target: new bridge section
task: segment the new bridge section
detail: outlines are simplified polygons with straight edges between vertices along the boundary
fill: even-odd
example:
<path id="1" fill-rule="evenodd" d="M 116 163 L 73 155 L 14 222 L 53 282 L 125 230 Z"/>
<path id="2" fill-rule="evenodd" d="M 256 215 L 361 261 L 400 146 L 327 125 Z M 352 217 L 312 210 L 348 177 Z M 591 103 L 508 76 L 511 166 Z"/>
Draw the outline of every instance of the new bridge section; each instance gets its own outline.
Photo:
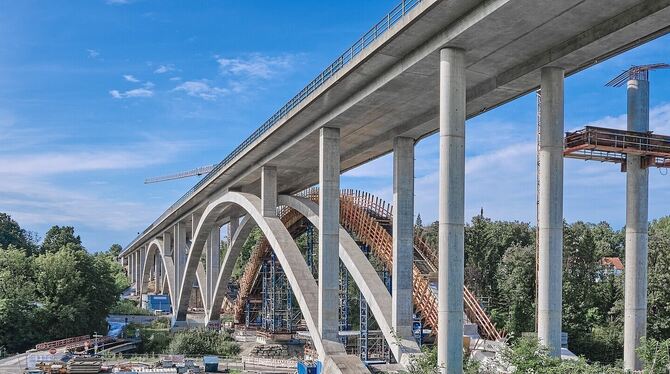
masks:
<path id="1" fill-rule="evenodd" d="M 472 117 L 538 88 L 541 66 L 552 65 L 563 67 L 568 75 L 667 32 L 670 13 L 670 0 L 625 0 L 613 2 L 608 0 L 504 0 L 475 2 L 468 0 L 422 0 L 387 31 L 372 42 L 317 89 L 244 148 L 233 158 L 205 178 L 202 184 L 163 215 L 127 247 L 126 252 L 134 250 L 198 207 L 211 196 L 225 189 L 259 192 L 260 166 L 269 163 L 278 166 L 278 193 L 296 192 L 318 182 L 318 127 L 327 126 L 341 128 L 341 166 L 344 171 L 390 152 L 394 135 L 419 139 L 437 131 L 439 51 L 443 46 L 457 46 L 466 50 L 467 116 Z"/>

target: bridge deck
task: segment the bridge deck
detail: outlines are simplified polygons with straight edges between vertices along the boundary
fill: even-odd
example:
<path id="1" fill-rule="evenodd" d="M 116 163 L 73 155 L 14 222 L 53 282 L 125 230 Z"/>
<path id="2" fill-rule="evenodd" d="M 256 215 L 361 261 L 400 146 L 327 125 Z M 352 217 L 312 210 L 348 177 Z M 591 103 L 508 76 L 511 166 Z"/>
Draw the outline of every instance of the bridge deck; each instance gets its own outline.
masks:
<path id="1" fill-rule="evenodd" d="M 197 211 L 210 197 L 227 189 L 238 189 L 245 192 L 258 192 L 260 175 L 258 168 L 265 163 L 278 167 L 278 189 L 281 194 L 295 192 L 318 183 L 318 129 L 324 125 L 341 128 L 341 165 L 345 171 L 392 151 L 392 137 L 401 135 L 420 139 L 438 130 L 439 50 L 445 46 L 463 47 L 466 51 L 467 75 L 467 116 L 470 118 L 538 88 L 540 67 L 551 65 L 564 67 L 568 75 L 670 31 L 670 0 L 491 0 L 483 1 L 461 0 L 422 0 L 384 32 L 372 39 L 364 39 L 356 54 L 331 65 L 329 74 L 321 76 L 319 85 L 308 86 L 291 105 L 286 107 L 260 128 L 211 173 L 171 207 L 125 249 L 126 253 L 134 250 L 191 212 Z"/>

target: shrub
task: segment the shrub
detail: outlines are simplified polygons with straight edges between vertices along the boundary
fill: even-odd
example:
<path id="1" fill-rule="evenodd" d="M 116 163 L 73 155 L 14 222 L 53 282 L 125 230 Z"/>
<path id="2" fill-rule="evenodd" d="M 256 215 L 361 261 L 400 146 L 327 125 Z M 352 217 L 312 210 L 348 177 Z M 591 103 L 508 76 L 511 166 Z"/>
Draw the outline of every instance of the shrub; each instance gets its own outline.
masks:
<path id="1" fill-rule="evenodd" d="M 168 352 L 175 354 L 194 355 L 206 355 L 231 356 L 235 356 L 239 353 L 240 349 L 239 345 L 233 341 L 227 333 L 219 333 L 214 331 L 200 330 L 177 332 L 173 337 L 168 347 Z"/>
<path id="2" fill-rule="evenodd" d="M 151 315 L 151 312 L 145 309 L 138 307 L 132 300 L 122 299 L 116 302 L 110 309 L 110 314 L 129 315 Z"/>

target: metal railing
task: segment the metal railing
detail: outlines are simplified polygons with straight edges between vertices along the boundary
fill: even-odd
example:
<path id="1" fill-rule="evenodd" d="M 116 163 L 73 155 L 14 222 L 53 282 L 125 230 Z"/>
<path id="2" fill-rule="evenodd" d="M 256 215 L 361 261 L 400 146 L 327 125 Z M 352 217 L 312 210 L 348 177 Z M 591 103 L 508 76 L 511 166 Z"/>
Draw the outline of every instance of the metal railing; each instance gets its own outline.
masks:
<path id="1" fill-rule="evenodd" d="M 326 82 L 364 50 L 400 20 L 411 10 L 424 0 L 403 0 L 397 5 L 369 30 L 364 34 L 346 51 L 342 54 L 299 92 L 267 120 L 220 162 L 203 178 L 173 204 L 157 219 L 131 242 L 132 244 L 154 227 L 162 220 L 174 211 L 196 191 L 208 182 L 224 167 L 283 118 Z"/>

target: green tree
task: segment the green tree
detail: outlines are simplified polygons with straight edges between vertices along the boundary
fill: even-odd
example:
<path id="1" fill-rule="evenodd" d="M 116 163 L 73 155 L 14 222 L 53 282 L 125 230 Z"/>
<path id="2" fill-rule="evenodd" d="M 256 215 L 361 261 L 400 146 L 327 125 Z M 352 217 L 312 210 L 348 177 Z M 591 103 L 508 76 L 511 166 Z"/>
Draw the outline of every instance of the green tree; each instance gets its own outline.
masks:
<path id="1" fill-rule="evenodd" d="M 0 252 L 0 347 L 4 347 L 8 352 L 22 352 L 34 345 L 36 340 L 41 339 L 41 331 L 35 324 L 34 312 L 37 307 L 36 297 L 33 280 L 33 258 L 29 256 L 23 251 L 11 246 L 6 250 Z"/>
<path id="2" fill-rule="evenodd" d="M 121 245 L 114 243 L 116 244 L 112 244 L 108 250 L 109 255 L 116 259 L 120 254 L 122 252 L 123 248 Z"/>
<path id="3" fill-rule="evenodd" d="M 493 315 L 498 326 L 503 326 L 506 331 L 518 335 L 523 332 L 534 331 L 535 309 L 535 247 L 515 245 L 509 248 L 505 253 L 497 272 L 500 286 L 500 298 L 506 301 L 495 309 Z"/>
<path id="4" fill-rule="evenodd" d="M 11 216 L 5 213 L 0 213 L 0 248 L 8 248 L 9 246 L 13 246 L 24 251 L 28 254 L 31 254 L 36 248 L 34 241 L 29 232 L 21 228 L 17 222 L 11 218 Z"/>
<path id="5" fill-rule="evenodd" d="M 72 226 L 62 226 L 55 225 L 48 230 L 46 234 L 40 249 L 40 253 L 54 253 L 70 244 L 73 244 L 83 249 L 80 236 L 76 235 Z"/>
<path id="6" fill-rule="evenodd" d="M 105 332 L 107 327 L 105 319 L 109 312 L 110 307 L 114 304 L 118 297 L 119 291 L 114 279 L 112 270 L 109 261 L 103 257 L 90 255 L 75 243 L 70 242 L 56 252 L 49 251 L 36 259 L 36 289 L 41 300 L 42 306 L 39 310 L 39 317 L 43 324 L 43 330 L 50 339 L 57 339 L 65 337 L 91 333 L 95 331 L 100 332 Z"/>
<path id="7" fill-rule="evenodd" d="M 663 340 L 670 339 L 670 286 L 670 237 L 670 216 L 654 221 L 650 224 L 649 235 L 648 280 L 648 324 L 647 331 L 649 336 L 659 340 Z"/>

